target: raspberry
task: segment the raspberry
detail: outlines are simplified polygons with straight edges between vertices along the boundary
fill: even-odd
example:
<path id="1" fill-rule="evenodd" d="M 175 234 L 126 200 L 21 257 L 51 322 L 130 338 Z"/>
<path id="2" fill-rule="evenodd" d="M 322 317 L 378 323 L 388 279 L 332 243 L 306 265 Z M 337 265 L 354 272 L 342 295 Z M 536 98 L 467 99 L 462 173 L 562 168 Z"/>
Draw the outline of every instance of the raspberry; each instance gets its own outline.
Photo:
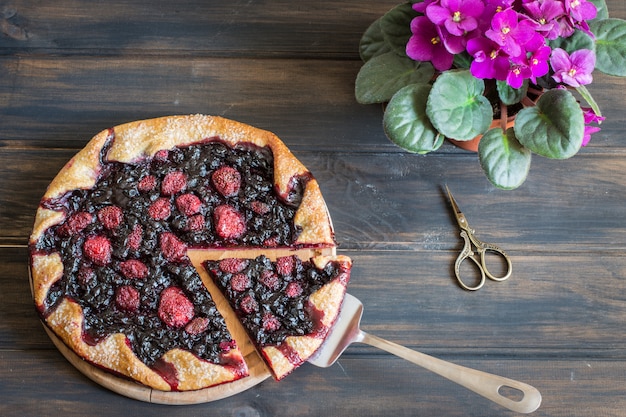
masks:
<path id="1" fill-rule="evenodd" d="M 77 274 L 77 281 L 81 286 L 86 287 L 88 286 L 90 281 L 91 281 L 96 277 L 95 273 L 92 268 L 86 266 L 82 266 L 79 270 Z"/>
<path id="2" fill-rule="evenodd" d="M 154 189 L 156 185 L 156 179 L 153 175 L 150 175 L 143 177 L 139 182 L 137 186 L 138 190 L 142 192 L 146 192 L 150 191 Z"/>
<path id="3" fill-rule="evenodd" d="M 278 242 L 277 237 L 273 236 L 263 241 L 263 247 L 269 248 L 278 246 Z"/>
<path id="4" fill-rule="evenodd" d="M 118 288 L 115 293 L 115 303 L 118 307 L 120 309 L 127 312 L 136 312 L 139 308 L 140 304 L 140 300 L 139 293 L 134 287 L 127 285 Z"/>
<path id="5" fill-rule="evenodd" d="M 142 279 L 147 277 L 149 271 L 147 266 L 142 262 L 138 260 L 132 259 L 120 263 L 120 270 L 123 275 L 127 278 Z"/>
<path id="6" fill-rule="evenodd" d="M 167 232 L 163 232 L 160 237 L 160 244 L 161 250 L 165 258 L 169 261 L 179 261 L 183 259 L 185 255 L 187 248 L 185 244 L 180 240 L 173 233 Z"/>
<path id="7" fill-rule="evenodd" d="M 110 242 L 107 238 L 103 236 L 98 235 L 96 236 L 91 236 L 86 239 L 83 245 L 83 250 L 86 256 L 95 264 L 101 266 L 108 264 L 111 260 L 111 246 Z"/>
<path id="8" fill-rule="evenodd" d="M 103 225 L 106 229 L 113 230 L 117 228 L 121 223 L 123 219 L 123 213 L 121 208 L 117 206 L 105 206 L 98 211 L 97 216 L 98 219 Z"/>
<path id="9" fill-rule="evenodd" d="M 169 151 L 165 149 L 161 149 L 163 150 L 159 150 L 154 156 L 154 159 L 158 161 L 165 161 L 167 160 L 169 155 Z"/>
<path id="10" fill-rule="evenodd" d="M 185 229 L 186 231 L 197 232 L 202 230 L 205 226 L 205 221 L 204 217 L 200 214 L 197 214 L 193 216 L 188 218 L 187 221 Z"/>
<path id="11" fill-rule="evenodd" d="M 262 323 L 264 330 L 271 332 L 278 330 L 281 326 L 281 324 L 279 320 L 271 313 L 267 313 L 263 316 L 262 320 Z"/>
<path id="12" fill-rule="evenodd" d="M 266 214 L 271 210 L 269 205 L 263 202 L 259 201 L 253 201 L 251 204 L 251 209 L 256 213 L 260 215 L 262 215 Z"/>
<path id="13" fill-rule="evenodd" d="M 229 258 L 219 261 L 219 269 L 227 273 L 238 273 L 244 270 L 247 266 L 249 262 L 245 259 L 237 258 Z"/>
<path id="14" fill-rule="evenodd" d="M 231 350 L 236 348 L 237 346 L 236 342 L 233 340 L 229 341 L 224 341 L 220 342 L 219 347 L 222 351 L 226 351 L 227 352 Z"/>
<path id="15" fill-rule="evenodd" d="M 127 243 L 128 247 L 133 250 L 138 250 L 140 247 L 143 237 L 143 230 L 141 226 L 139 225 L 135 225 L 132 231 L 128 236 Z"/>
<path id="16" fill-rule="evenodd" d="M 238 292 L 242 292 L 249 288 L 251 284 L 249 277 L 242 273 L 238 273 L 233 275 L 230 283 L 232 290 Z"/>
<path id="17" fill-rule="evenodd" d="M 242 236 L 246 231 L 246 226 L 244 216 L 232 206 L 226 205 L 221 205 L 216 207 L 213 214 L 214 218 L 214 223 L 217 235 L 224 239 L 236 239 Z"/>
<path id="18" fill-rule="evenodd" d="M 183 172 L 179 171 L 172 171 L 165 176 L 161 185 L 161 193 L 166 196 L 170 196 L 182 191 L 186 188 L 187 182 L 187 176 Z"/>
<path id="19" fill-rule="evenodd" d="M 150 206 L 148 210 L 149 216 L 155 220 L 165 220 L 170 216 L 171 212 L 171 206 L 169 200 L 161 197 L 154 201 Z"/>
<path id="20" fill-rule="evenodd" d="M 180 212 L 188 216 L 198 213 L 202 204 L 200 199 L 194 194 L 187 193 L 182 195 L 178 196 L 175 201 L 177 207 Z"/>
<path id="21" fill-rule="evenodd" d="M 297 282 L 290 282 L 287 286 L 285 292 L 288 298 L 293 298 L 297 297 L 302 294 L 302 289 L 301 285 Z"/>
<path id="22" fill-rule="evenodd" d="M 271 271 L 266 270 L 263 271 L 259 280 L 265 286 L 271 290 L 275 291 L 279 289 L 280 285 L 280 280 L 279 276 L 275 273 Z"/>
<path id="23" fill-rule="evenodd" d="M 209 319 L 205 317 L 196 317 L 188 323 L 185 327 L 185 331 L 189 334 L 196 335 L 206 331 L 209 325 Z"/>
<path id="24" fill-rule="evenodd" d="M 239 307 L 244 314 L 250 314 L 257 311 L 259 307 L 259 306 L 256 300 L 250 295 L 247 295 L 241 299 Z"/>
<path id="25" fill-rule="evenodd" d="M 178 328 L 184 326 L 191 321 L 194 315 L 194 307 L 190 300 L 186 297 L 181 289 L 177 287 L 169 287 L 162 291 L 158 309 L 158 316 L 166 325 Z"/>
<path id="26" fill-rule="evenodd" d="M 93 220 L 93 216 L 89 213 L 85 212 L 76 212 L 69 217 L 64 224 L 60 226 L 57 233 L 62 236 L 67 237 L 74 234 L 79 232 L 86 228 Z"/>
<path id="27" fill-rule="evenodd" d="M 284 276 L 288 276 L 291 275 L 295 267 L 295 256 L 286 256 L 282 257 L 276 259 L 276 266 L 278 273 Z"/>
<path id="28" fill-rule="evenodd" d="M 237 194 L 241 185 L 241 175 L 236 169 L 229 166 L 222 166 L 213 173 L 211 179 L 216 190 L 225 197 L 233 196 Z"/>

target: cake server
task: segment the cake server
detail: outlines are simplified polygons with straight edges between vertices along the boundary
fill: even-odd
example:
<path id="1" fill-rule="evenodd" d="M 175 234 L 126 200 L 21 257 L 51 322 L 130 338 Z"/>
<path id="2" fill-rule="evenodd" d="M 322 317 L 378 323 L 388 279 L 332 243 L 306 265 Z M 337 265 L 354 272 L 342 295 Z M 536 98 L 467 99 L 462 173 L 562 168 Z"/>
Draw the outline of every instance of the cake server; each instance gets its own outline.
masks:
<path id="1" fill-rule="evenodd" d="M 455 382 L 484 397 L 510 410 L 521 413 L 530 413 L 534 411 L 540 406 L 542 397 L 537 389 L 525 383 L 447 362 L 416 351 L 367 333 L 360 329 L 360 323 L 363 311 L 363 305 L 356 297 L 346 294 L 337 320 L 321 347 L 308 361 L 315 366 L 328 367 L 332 365 L 349 345 L 353 343 L 364 343 L 379 348 L 429 370 L 451 381 Z M 501 394 L 501 388 L 507 388 L 524 395 L 519 400 L 509 398 Z"/>

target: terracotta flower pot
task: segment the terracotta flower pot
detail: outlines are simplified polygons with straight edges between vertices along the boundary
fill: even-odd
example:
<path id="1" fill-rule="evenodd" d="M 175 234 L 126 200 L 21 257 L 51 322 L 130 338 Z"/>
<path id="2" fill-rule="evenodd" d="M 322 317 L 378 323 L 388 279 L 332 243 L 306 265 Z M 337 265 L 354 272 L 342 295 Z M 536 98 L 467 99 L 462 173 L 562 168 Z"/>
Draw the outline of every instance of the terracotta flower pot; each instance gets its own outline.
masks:
<path id="1" fill-rule="evenodd" d="M 456 140 L 452 139 L 447 139 L 456 146 L 463 149 L 474 152 L 477 152 L 479 143 L 483 135 L 481 134 L 472 139 L 465 141 Z M 506 126 L 506 130 L 507 129 L 513 126 L 515 122 L 515 116 L 511 116 L 507 118 Z M 501 127 L 501 119 L 494 119 L 491 124 L 489 128 Z"/>

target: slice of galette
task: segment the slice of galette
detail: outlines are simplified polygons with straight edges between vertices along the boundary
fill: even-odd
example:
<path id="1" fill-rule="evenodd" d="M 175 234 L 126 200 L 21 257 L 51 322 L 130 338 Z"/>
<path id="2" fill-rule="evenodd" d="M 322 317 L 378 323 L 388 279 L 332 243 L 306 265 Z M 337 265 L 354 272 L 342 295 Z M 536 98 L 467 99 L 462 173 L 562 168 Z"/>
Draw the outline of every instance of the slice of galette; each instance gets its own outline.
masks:
<path id="1" fill-rule="evenodd" d="M 218 261 L 206 261 L 203 265 L 226 297 L 255 345 L 267 363 L 276 379 L 280 380 L 306 361 L 321 345 L 338 315 L 350 277 L 351 261 L 347 256 L 317 256 L 304 262 L 296 255 L 277 258 L 274 262 L 263 255 L 254 259 L 231 258 Z"/>

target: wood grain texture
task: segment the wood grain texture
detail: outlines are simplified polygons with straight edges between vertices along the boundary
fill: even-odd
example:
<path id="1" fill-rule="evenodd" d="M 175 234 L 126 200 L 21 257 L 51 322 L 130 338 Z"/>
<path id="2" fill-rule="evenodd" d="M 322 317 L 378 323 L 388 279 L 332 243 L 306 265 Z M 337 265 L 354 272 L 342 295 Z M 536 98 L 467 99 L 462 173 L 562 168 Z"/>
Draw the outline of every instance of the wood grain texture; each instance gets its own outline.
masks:
<path id="1" fill-rule="evenodd" d="M 382 127 L 382 108 L 378 105 L 360 105 L 354 98 L 354 80 L 362 63 L 358 60 L 302 59 L 273 59 L 213 57 L 134 56 L 37 56 L 16 57 L 0 57 L 0 105 L 0 116 L 3 122 L 0 131 L 0 146 L 23 147 L 61 147 L 80 148 L 95 134 L 106 128 L 134 120 L 170 115 L 202 113 L 227 117 L 274 132 L 295 150 L 319 150 L 346 151 L 351 153 L 374 152 L 404 153 L 385 137 Z M 621 92 L 626 86 L 626 79 L 596 74 L 596 82 L 589 88 L 594 97 L 602 97 L 600 105 L 607 119 L 602 126 L 602 131 L 581 154 L 618 149 L 626 116 L 621 109 Z M 446 143 L 436 154 L 466 153 Z"/>
<path id="2" fill-rule="evenodd" d="M 163 415 L 171 416 L 237 415 L 266 417 L 275 416 L 322 416 L 331 413 L 372 417 L 384 415 L 413 416 L 430 416 L 437 415 L 498 417 L 517 414 L 507 412 L 470 392 L 424 370 L 410 366 L 403 360 L 392 358 L 380 361 L 378 356 L 348 354 L 330 368 L 322 369 L 306 364 L 297 372 L 280 382 L 268 380 L 253 388 L 238 395 L 207 404 L 178 407 L 146 403 L 126 398 L 97 386 L 69 365 L 57 351 L 30 351 L 26 353 L 11 351 L 0 351 L 0 362 L 11 365 L 0 367 L 0 390 L 3 394 L 3 400 L 0 404 L 0 413 L 7 417 L 62 415 L 68 416 Z M 521 380 L 532 380 L 542 393 L 544 400 L 541 408 L 531 415 L 539 417 L 588 417 L 590 412 L 603 417 L 621 417 L 626 406 L 626 390 L 623 385 L 625 364 L 623 360 L 565 360 L 554 358 L 548 361 L 529 359 L 463 359 L 455 360 L 459 364 L 509 376 Z M 20 378 L 11 377 L 15 371 L 20 371 Z M 53 393 L 45 388 L 55 386 Z M 50 372 L 41 374 L 42 367 Z"/>
<path id="3" fill-rule="evenodd" d="M 178 3 L 163 0 L 151 1 L 132 1 L 116 0 L 105 3 L 62 1 L 49 4 L 33 1 L 15 1 L 8 3 L 13 12 L 9 21 L 15 29 L 0 39 L 0 47 L 7 53 L 16 53 L 23 50 L 50 53 L 116 55 L 121 53 L 195 55 L 217 54 L 232 56 L 333 56 L 353 59 L 358 57 L 358 41 L 369 24 L 397 4 L 397 0 L 385 0 L 366 5 L 356 0 L 337 2 L 326 0 L 313 2 L 284 0 L 274 1 L 232 1 L 228 2 L 195 0 Z"/>
<path id="4" fill-rule="evenodd" d="M 486 181 L 475 156 L 448 144 L 428 156 L 406 154 L 390 142 L 382 131 L 382 107 L 359 105 L 354 98 L 354 80 L 359 69 L 358 42 L 364 29 L 398 1 L 191 1 L 61 0 L 53 2 L 14 0 L 0 2 L 0 318 L 0 416 L 208 416 L 324 416 L 329 415 L 388 416 L 495 416 L 514 415 L 460 387 L 369 346 L 354 344 L 332 368 L 320 369 L 306 364 L 278 384 L 270 379 L 236 395 L 206 404 L 175 407 L 127 399 L 90 381 L 65 360 L 43 330 L 33 305 L 28 284 L 26 243 L 38 203 L 48 183 L 75 152 L 100 130 L 128 121 L 172 114 L 206 113 L 224 116 L 276 132 L 318 179 L 335 225 L 340 254 L 349 255 L 355 263 L 349 291 L 364 302 L 363 330 L 445 360 L 530 383 L 541 391 L 544 403 L 533 416 L 584 416 L 623 417 L 626 406 L 626 279 L 626 162 L 624 92 L 626 79 L 595 73 L 590 90 L 607 119 L 589 145 L 568 161 L 555 161 L 533 156 L 530 174 L 523 186 L 514 191 L 498 191 Z M 501 245 L 513 258 L 513 276 L 504 283 L 489 282 L 476 294 L 459 289 L 453 278 L 453 262 L 462 244 L 441 186 L 448 184 L 480 239 Z M 611 16 L 626 19 L 626 1 L 608 0 Z"/>

